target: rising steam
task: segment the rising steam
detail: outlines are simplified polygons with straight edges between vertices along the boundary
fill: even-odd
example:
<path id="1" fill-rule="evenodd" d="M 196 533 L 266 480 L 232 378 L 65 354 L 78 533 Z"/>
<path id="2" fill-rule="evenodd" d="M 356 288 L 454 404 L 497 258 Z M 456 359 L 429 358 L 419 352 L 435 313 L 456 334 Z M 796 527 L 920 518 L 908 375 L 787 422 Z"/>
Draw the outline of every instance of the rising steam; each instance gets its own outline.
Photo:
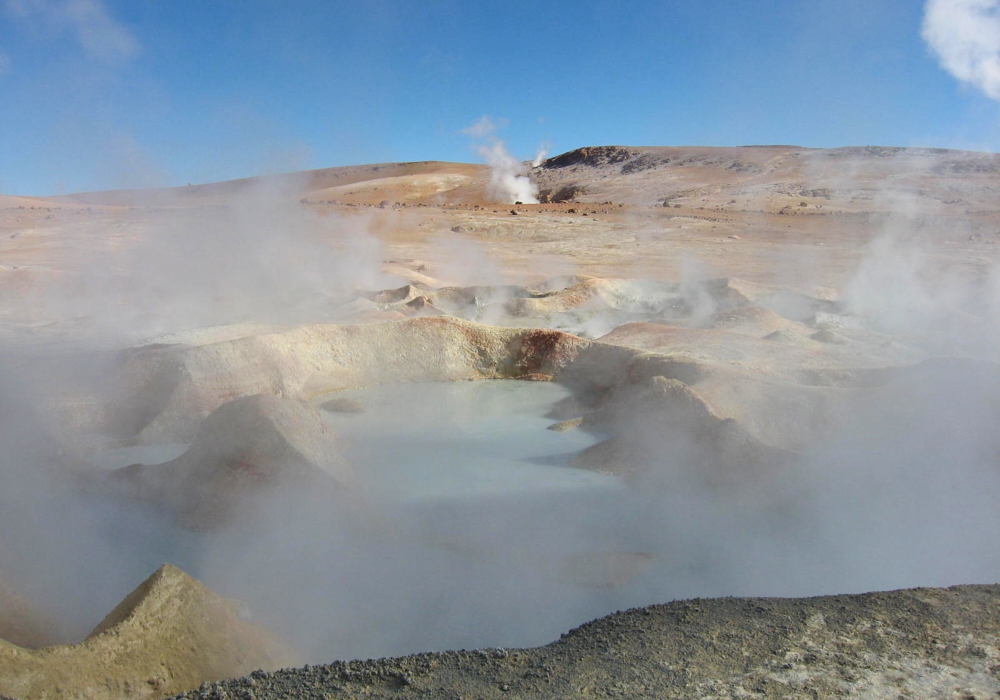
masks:
<path id="1" fill-rule="evenodd" d="M 540 148 L 531 162 L 532 168 L 536 168 L 540 166 L 548 156 L 550 150 L 549 146 L 545 145 Z"/>
<path id="2" fill-rule="evenodd" d="M 525 166 L 506 150 L 504 142 L 497 137 L 496 133 L 504 124 L 484 115 L 472 125 L 461 132 L 470 136 L 478 142 L 477 152 L 491 168 L 490 180 L 487 186 L 487 196 L 490 200 L 511 204 L 516 202 L 529 203 L 538 203 L 538 188 L 525 174 Z"/>
<path id="3" fill-rule="evenodd" d="M 687 328 L 642 324 L 707 339 L 698 357 L 664 358 L 661 371 L 697 372 L 715 356 L 723 369 L 702 379 L 710 398 L 748 405 L 746 422 L 790 433 L 784 418 L 820 404 L 828 408 L 813 433 L 761 472 L 714 472 L 692 428 L 648 420 L 641 406 L 621 410 L 641 473 L 632 483 L 567 467 L 570 458 L 607 435 L 547 430 L 557 406 L 577 406 L 557 419 L 570 424 L 592 410 L 584 389 L 515 381 L 491 395 L 469 381 L 445 388 L 415 385 L 368 390 L 353 396 L 368 412 L 326 418 L 355 469 L 371 478 L 350 508 L 337 509 L 314 494 L 283 493 L 246 509 L 244 527 L 208 532 L 179 531 L 157 510 L 79 488 L 78 475 L 109 464 L 94 456 L 108 440 L 62 418 L 99 422 L 124 361 L 117 350 L 158 339 L 123 356 L 176 353 L 180 344 L 206 344 L 211 333 L 244 333 L 212 325 L 294 326 L 339 321 L 342 309 L 375 306 L 355 291 L 385 289 L 382 243 L 365 226 L 364 214 L 326 215 L 297 205 L 300 187 L 263 179 L 223 203 L 195 207 L 183 189 L 119 222 L 100 209 L 85 229 L 59 232 L 93 241 L 86 260 L 70 260 L 69 272 L 18 297 L 33 344 L 0 343 L 0 574 L 63 623 L 66 642 L 80 639 L 134 586 L 167 559 L 225 595 L 238 597 L 314 661 L 474 646 L 542 644 L 575 624 L 616 609 L 690 596 L 812 594 L 991 581 L 999 579 L 1000 419 L 1000 273 L 973 280 L 934 273 L 904 234 L 874 241 L 843 292 L 836 316 L 852 359 L 910 342 L 914 359 L 952 357 L 896 372 L 803 371 L 782 385 L 740 348 L 753 346 L 769 361 L 824 354 L 815 341 L 789 333 L 790 344 L 710 330 L 722 298 L 711 296 L 708 266 L 684 258 L 675 317 Z M 922 36 L 949 74 L 1000 101 L 1000 0 L 927 0 Z M 19 22 L 51 22 L 97 61 L 120 62 L 138 57 L 142 46 L 99 0 L 0 0 L 0 7 Z M 507 303 L 543 300 L 516 296 L 482 239 L 449 237 L 411 245 L 434 263 L 434 276 L 459 286 L 496 285 L 472 295 L 481 321 L 508 321 Z M 322 361 L 349 377 L 353 363 L 375 363 L 361 347 L 328 345 L 311 356 L 296 346 L 315 331 L 304 328 L 296 338 L 247 330 L 253 340 L 202 360 L 243 366 L 237 354 L 268 346 L 253 369 L 261 393 L 281 393 L 264 364 L 286 362 L 301 376 L 321 375 Z M 506 123 L 484 116 L 463 131 L 491 170 L 486 195 L 495 202 L 538 203 L 538 188 L 498 135 Z M 410 499 L 397 498 L 416 454 L 442 482 L 452 483 L 487 441 L 502 458 L 492 493 L 435 492 Z M 446 366 L 478 351 L 458 344 L 437 355 L 428 330 L 423 345 L 404 345 L 386 330 L 357 326 L 345 331 L 393 350 L 400 368 L 426 355 Z M 615 361 L 627 349 L 605 344 L 577 380 L 610 392 Z M 150 407 L 187 400 L 171 381 L 189 366 L 165 364 L 151 380 Z M 594 337 L 637 319 L 639 311 L 614 309 L 587 328 Z M 533 469 L 548 479 L 575 479 L 574 488 L 526 487 Z M 533 439 L 545 447 L 515 461 L 508 453 Z M 66 328 L 64 344 L 42 347 L 50 327 Z M 534 273 L 544 273 L 540 252 L 524 248 Z M 640 310 L 655 293 L 642 289 L 633 302 Z M 564 236 L 559 248 L 591 244 Z M 0 77 L 12 67 L 0 52 Z M 114 466 L 150 458 L 148 451 Z"/>

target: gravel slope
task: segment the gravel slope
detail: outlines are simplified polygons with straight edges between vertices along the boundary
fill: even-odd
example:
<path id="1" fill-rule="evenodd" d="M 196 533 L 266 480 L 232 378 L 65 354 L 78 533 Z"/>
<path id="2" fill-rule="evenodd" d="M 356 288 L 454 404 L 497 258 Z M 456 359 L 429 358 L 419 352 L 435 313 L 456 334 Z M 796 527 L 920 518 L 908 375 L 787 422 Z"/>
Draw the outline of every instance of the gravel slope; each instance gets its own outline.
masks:
<path id="1" fill-rule="evenodd" d="M 581 626 L 546 647 L 518 650 L 497 649 L 423 654 L 401 658 L 337 663 L 269 673 L 257 672 L 244 678 L 206 685 L 176 698 L 412 698 L 836 698 L 988 698 L 1000 694 L 1000 585 L 969 585 L 943 589 L 921 589 L 800 599 L 722 599 L 681 601 L 618 613 Z"/>

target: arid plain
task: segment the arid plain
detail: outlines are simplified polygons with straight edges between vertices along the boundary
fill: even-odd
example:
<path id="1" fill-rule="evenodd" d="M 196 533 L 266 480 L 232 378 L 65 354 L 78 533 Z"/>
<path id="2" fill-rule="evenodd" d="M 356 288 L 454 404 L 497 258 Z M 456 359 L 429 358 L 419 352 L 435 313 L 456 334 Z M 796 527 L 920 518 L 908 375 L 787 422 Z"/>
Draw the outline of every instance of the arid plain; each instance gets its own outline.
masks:
<path id="1" fill-rule="evenodd" d="M 787 146 L 724 148 L 610 147 L 582 148 L 508 174 L 478 165 L 432 162 L 354 166 L 168 189 L 0 198 L 0 437 L 8 447 L 0 467 L 0 692 L 20 698 L 205 696 L 234 697 L 993 697 L 1000 691 L 1000 630 L 997 549 L 1000 287 L 1000 155 L 882 147 L 810 149 Z M 308 668 L 273 674 L 279 666 L 476 647 L 527 647 Z M 481 443 L 503 457 L 463 472 Z M 509 178 L 520 179 L 537 203 L 508 197 Z M 625 608 L 637 608 L 585 626 L 543 648 L 572 627 Z M 646 607 L 676 599 L 742 597 Z"/>

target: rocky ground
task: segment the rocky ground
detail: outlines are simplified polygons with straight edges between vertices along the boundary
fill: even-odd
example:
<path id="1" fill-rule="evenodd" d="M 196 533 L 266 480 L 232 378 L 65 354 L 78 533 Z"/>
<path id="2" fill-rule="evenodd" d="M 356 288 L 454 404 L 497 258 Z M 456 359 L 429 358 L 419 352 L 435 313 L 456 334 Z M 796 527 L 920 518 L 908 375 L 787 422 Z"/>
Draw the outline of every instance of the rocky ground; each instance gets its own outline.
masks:
<path id="1" fill-rule="evenodd" d="M 913 590 L 800 599 L 747 598 L 682 601 L 621 612 L 571 630 L 549 646 L 533 649 L 492 649 L 425 654 L 395 659 L 346 662 L 267 673 L 262 672 L 226 682 L 206 684 L 177 698 L 259 699 L 394 698 L 764 698 L 994 698 L 1000 691 L 1000 587 L 995 585 Z"/>

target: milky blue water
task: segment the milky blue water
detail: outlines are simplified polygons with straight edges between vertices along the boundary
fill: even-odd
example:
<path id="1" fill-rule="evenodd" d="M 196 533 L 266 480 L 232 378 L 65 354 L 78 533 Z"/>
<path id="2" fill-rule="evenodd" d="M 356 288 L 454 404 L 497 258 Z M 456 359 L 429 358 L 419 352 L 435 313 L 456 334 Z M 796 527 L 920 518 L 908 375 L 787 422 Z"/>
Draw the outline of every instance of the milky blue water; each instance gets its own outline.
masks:
<path id="1" fill-rule="evenodd" d="M 632 522 L 636 494 L 617 478 L 568 466 L 570 457 L 602 438 L 579 430 L 548 431 L 555 419 L 545 416 L 568 390 L 545 382 L 484 381 L 397 385 L 337 393 L 364 406 L 363 414 L 322 412 L 361 484 L 345 501 L 310 500 L 307 494 L 247 509 L 258 516 L 224 530 L 202 533 L 179 529 L 165 510 L 95 492 L 74 497 L 61 506 L 61 523 L 42 539 L 50 559 L 31 559 L 48 585 L 45 601 L 80 637 L 164 560 L 177 565 L 221 593 L 243 600 L 269 625 L 292 639 L 314 660 L 387 654 L 488 644 L 534 644 L 549 640 L 567 627 L 618 607 L 617 598 L 576 581 L 573 556 L 637 550 L 643 543 Z M 185 444 L 117 448 L 92 457 L 93 464 L 107 470 L 138 462 L 159 464 L 181 454 Z M 91 582 L 85 587 L 62 585 L 73 580 Z"/>
<path id="2" fill-rule="evenodd" d="M 342 440 L 347 457 L 366 488 L 384 497 L 402 501 L 493 496 L 526 495 L 622 488 L 616 478 L 568 466 L 568 457 L 597 442 L 600 437 L 578 430 L 558 432 L 547 429 L 555 420 L 545 416 L 555 402 L 569 394 L 565 388 L 547 382 L 473 381 L 461 382 L 409 384 L 338 393 L 335 397 L 353 399 L 366 409 L 363 414 L 324 412 L 325 419 Z"/>

